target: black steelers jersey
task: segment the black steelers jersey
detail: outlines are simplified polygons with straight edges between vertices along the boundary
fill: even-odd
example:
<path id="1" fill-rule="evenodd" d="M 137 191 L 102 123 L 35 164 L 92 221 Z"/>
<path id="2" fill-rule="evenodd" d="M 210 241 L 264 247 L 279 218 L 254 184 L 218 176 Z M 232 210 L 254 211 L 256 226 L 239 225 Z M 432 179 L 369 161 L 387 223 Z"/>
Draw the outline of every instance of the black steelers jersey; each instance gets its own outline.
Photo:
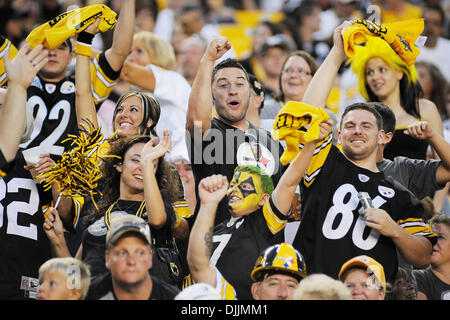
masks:
<path id="1" fill-rule="evenodd" d="M 287 217 L 279 211 L 273 203 L 272 198 L 268 199 L 263 207 L 254 212 L 249 215 L 230 219 L 221 223 L 214 228 L 213 241 L 213 250 L 210 261 L 220 272 L 223 276 L 235 289 L 238 300 L 252 299 L 250 288 L 252 283 L 250 275 L 257 259 L 263 250 L 272 245 L 281 242 L 280 237 L 287 221 Z"/>
<path id="2" fill-rule="evenodd" d="M 110 221 L 119 216 L 126 214 L 131 214 L 140 216 L 147 221 L 147 213 L 145 205 L 141 201 L 122 200 L 118 200 L 111 209 L 109 216 L 101 216 L 87 227 L 83 232 L 82 239 L 82 260 L 88 265 L 91 272 L 91 277 L 96 277 L 108 271 L 105 265 L 106 237 L 108 230 Z M 170 203 L 165 201 L 164 204 L 167 216 L 167 220 L 164 226 L 158 229 L 151 227 L 150 228 L 154 248 L 165 247 L 173 241 L 172 225 L 175 219 L 174 209 Z M 163 280 L 169 283 L 172 281 L 169 275 L 169 268 L 157 257 L 157 253 L 154 250 L 153 266 L 149 273 Z"/>
<path id="3" fill-rule="evenodd" d="M 7 164 L 7 163 L 6 159 L 5 159 L 3 154 L 0 148 L 0 169 L 4 168 Z"/>
<path id="4" fill-rule="evenodd" d="M 61 155 L 65 151 L 69 149 L 69 142 L 63 144 L 62 141 L 66 139 L 68 134 L 78 134 L 78 126 L 75 107 L 75 75 L 68 76 L 57 83 L 47 82 L 37 75 L 27 91 L 27 107 L 31 110 L 35 120 L 34 129 L 29 140 L 19 146 L 24 149 L 31 148 L 39 145 L 44 146 L 45 151 L 51 154 L 54 159 Z M 96 105 L 98 105 L 106 99 L 115 84 L 120 72 L 116 72 L 111 68 L 106 59 L 104 53 L 97 55 L 91 64 L 91 70 L 92 94 Z"/>
<path id="5" fill-rule="evenodd" d="M 41 264 L 51 257 L 51 249 L 49 241 L 43 229 L 44 218 L 42 207 L 52 200 L 51 190 L 44 192 L 41 185 L 36 185 L 29 172 L 23 168 L 25 164 L 22 153 L 18 152 L 12 169 L 0 182 L 0 299 L 23 299 L 27 297 L 33 297 L 36 293 L 38 281 L 38 270 Z"/>
<path id="6" fill-rule="evenodd" d="M 274 140 L 266 130 L 256 127 L 251 124 L 249 129 L 245 132 L 229 125 L 214 117 L 211 121 L 211 129 L 205 133 L 206 135 L 200 143 L 199 139 L 193 140 L 189 133 L 186 140 L 196 185 L 195 192 L 198 200 L 198 184 L 204 178 L 216 174 L 221 174 L 227 177 L 228 183 L 232 180 L 235 167 L 243 165 L 253 165 L 258 167 L 270 176 L 275 187 L 281 177 L 284 169 L 279 160 L 283 152 L 283 148 L 279 142 Z M 215 225 L 230 218 L 228 211 L 227 199 L 223 199 L 219 204 L 215 221 Z M 195 214 L 199 211 L 199 200 L 195 210 Z"/>
<path id="7" fill-rule="evenodd" d="M 393 281 L 397 270 L 397 259 L 395 245 L 391 239 L 382 235 L 376 230 L 366 227 L 364 217 L 360 215 L 359 211 L 362 207 L 358 198 L 358 192 L 367 192 L 372 200 L 373 206 L 384 210 L 401 226 L 411 234 L 422 235 L 434 241 L 435 237 L 428 225 L 423 222 L 424 211 L 418 200 L 406 189 L 391 178 L 386 178 L 382 172 L 373 172 L 357 166 L 346 159 L 336 146 L 332 145 L 332 139 L 331 135 L 317 146 L 314 156 L 301 184 L 302 206 L 302 220 L 297 234 L 292 245 L 305 257 L 308 273 L 323 273 L 336 278 L 342 265 L 348 260 L 359 255 L 368 255 L 382 264 L 384 268 L 387 281 Z"/>
<path id="8" fill-rule="evenodd" d="M 0 87 L 2 87 L 6 84 L 7 80 L 7 76 L 4 63 L 4 55 L 9 51 L 10 58 L 11 57 L 15 57 L 18 51 L 16 47 L 7 39 L 1 35 L 0 36 Z"/>

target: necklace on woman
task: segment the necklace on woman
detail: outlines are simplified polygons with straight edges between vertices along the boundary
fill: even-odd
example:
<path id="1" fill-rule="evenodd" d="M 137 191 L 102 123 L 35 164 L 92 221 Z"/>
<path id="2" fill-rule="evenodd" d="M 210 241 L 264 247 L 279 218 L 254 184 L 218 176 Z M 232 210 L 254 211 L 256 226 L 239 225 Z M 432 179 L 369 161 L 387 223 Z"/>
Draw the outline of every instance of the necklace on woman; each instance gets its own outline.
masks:
<path id="1" fill-rule="evenodd" d="M 117 199 L 107 210 L 104 217 L 104 221 L 107 228 L 109 230 L 111 222 L 111 212 L 113 208 L 117 203 L 120 199 Z M 146 209 L 146 204 L 145 200 L 143 200 L 140 205 L 135 215 L 142 218 L 142 217 L 146 212 L 143 211 Z M 117 204 L 118 209 L 121 211 L 127 212 L 126 210 L 130 209 L 135 203 L 135 201 L 132 201 L 134 202 L 125 209 L 121 209 Z"/>

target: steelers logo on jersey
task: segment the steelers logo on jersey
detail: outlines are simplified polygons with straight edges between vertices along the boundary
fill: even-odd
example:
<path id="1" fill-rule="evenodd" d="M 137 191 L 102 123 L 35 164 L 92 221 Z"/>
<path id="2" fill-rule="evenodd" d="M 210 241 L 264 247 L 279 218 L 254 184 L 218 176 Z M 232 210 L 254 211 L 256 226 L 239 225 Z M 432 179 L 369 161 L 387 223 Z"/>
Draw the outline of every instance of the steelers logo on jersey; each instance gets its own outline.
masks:
<path id="1" fill-rule="evenodd" d="M 74 93 L 75 91 L 75 84 L 71 81 L 67 81 L 63 82 L 60 88 L 60 92 L 63 94 L 67 94 Z"/>
<path id="2" fill-rule="evenodd" d="M 98 236 L 97 237 L 106 235 L 108 231 L 104 218 L 102 217 L 96 221 L 88 227 L 88 232 L 94 236 Z M 120 216 L 126 215 L 127 213 L 123 211 L 114 211 L 110 213 L 111 221 Z"/>
<path id="3" fill-rule="evenodd" d="M 393 198 L 395 194 L 395 191 L 391 188 L 383 186 L 379 186 L 378 189 L 379 193 L 383 196 L 389 198 Z"/>
<path id="4" fill-rule="evenodd" d="M 238 166 L 248 165 L 252 165 L 257 167 L 263 170 L 267 175 L 272 176 L 276 168 L 276 163 L 273 155 L 266 146 L 255 142 L 243 142 L 239 147 L 237 151 L 237 162 Z"/>

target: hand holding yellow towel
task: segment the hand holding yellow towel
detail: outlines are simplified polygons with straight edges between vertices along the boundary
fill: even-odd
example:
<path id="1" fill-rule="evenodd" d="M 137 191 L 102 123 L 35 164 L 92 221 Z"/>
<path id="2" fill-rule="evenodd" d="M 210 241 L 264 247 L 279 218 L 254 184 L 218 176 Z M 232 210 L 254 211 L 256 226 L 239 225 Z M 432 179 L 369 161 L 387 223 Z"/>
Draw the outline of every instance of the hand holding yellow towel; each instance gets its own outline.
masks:
<path id="1" fill-rule="evenodd" d="M 275 140 L 284 140 L 286 143 L 286 148 L 280 159 L 281 163 L 285 165 L 291 161 L 296 156 L 299 151 L 299 143 L 306 143 L 318 139 L 320 131 L 320 123 L 329 119 L 329 114 L 322 108 L 314 107 L 301 102 L 289 101 L 282 108 L 279 112 L 274 122 L 272 135 Z"/>
<path id="2" fill-rule="evenodd" d="M 92 5 L 89 6 L 64 12 L 53 19 L 39 26 L 30 32 L 26 40 L 30 45 L 33 48 L 40 44 L 51 49 L 55 49 L 72 36 L 84 30 L 98 18 L 100 18 L 99 29 L 102 32 L 108 31 L 114 27 L 117 21 L 116 18 L 117 14 L 105 5 Z"/>
<path id="3" fill-rule="evenodd" d="M 414 63 L 420 50 L 415 44 L 416 40 L 423 31 L 424 26 L 424 22 L 422 18 L 391 23 L 383 25 L 378 25 L 370 21 L 364 20 L 356 20 L 353 26 L 346 28 L 343 35 L 343 39 L 345 46 L 345 51 L 348 57 L 351 58 L 355 55 L 355 46 L 368 42 L 369 37 L 379 37 L 387 42 L 395 52 L 409 66 Z"/>
<path id="4" fill-rule="evenodd" d="M 0 87 L 4 86 L 6 84 L 7 80 L 7 76 L 4 63 L 4 56 L 7 54 L 9 49 L 9 56 L 11 60 L 13 60 L 17 54 L 18 52 L 17 48 L 7 39 L 2 36 L 0 36 Z"/>

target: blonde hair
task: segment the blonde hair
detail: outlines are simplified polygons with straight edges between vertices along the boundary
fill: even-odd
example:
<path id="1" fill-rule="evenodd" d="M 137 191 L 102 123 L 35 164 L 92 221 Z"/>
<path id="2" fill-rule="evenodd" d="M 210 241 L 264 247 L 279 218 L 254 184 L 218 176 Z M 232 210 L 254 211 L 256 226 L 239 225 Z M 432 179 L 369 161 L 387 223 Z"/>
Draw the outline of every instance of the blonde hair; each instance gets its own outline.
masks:
<path id="1" fill-rule="evenodd" d="M 85 263 L 80 260 L 70 257 L 63 258 L 53 258 L 48 260 L 40 266 L 39 271 L 39 278 L 41 278 L 42 274 L 46 272 L 52 272 L 57 271 L 67 277 L 71 277 L 75 274 L 80 276 L 78 280 L 79 287 L 75 289 L 80 289 L 82 293 L 81 300 L 85 298 L 88 292 L 90 284 L 90 273 L 89 269 Z"/>
<path id="2" fill-rule="evenodd" d="M 445 214 L 437 214 L 429 220 L 429 224 L 433 229 L 433 226 L 437 224 L 441 224 L 446 225 L 449 229 L 450 227 L 450 217 Z"/>
<path id="3" fill-rule="evenodd" d="M 312 274 L 301 280 L 293 296 L 293 300 L 308 300 L 314 298 L 325 300 L 352 300 L 352 296 L 351 293 L 345 284 L 340 281 L 334 279 L 324 274 Z"/>
<path id="4" fill-rule="evenodd" d="M 142 45 L 145 49 L 150 57 L 151 63 L 162 68 L 169 70 L 174 70 L 176 66 L 176 62 L 175 53 L 172 45 L 160 36 L 151 32 L 147 31 L 140 31 L 135 34 L 133 40 L 133 45 Z"/>

